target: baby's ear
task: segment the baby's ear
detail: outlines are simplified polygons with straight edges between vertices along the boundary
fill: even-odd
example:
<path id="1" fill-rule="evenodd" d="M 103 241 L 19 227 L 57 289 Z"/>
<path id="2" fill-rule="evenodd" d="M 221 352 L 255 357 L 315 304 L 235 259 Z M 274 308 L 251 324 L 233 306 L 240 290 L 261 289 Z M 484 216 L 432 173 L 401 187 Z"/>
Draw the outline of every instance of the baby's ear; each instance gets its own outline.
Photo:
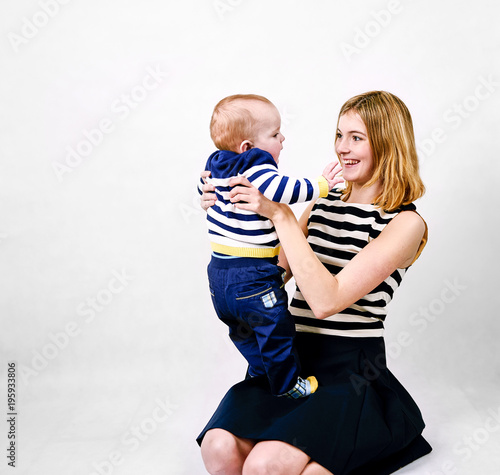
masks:
<path id="1" fill-rule="evenodd" d="M 253 143 L 248 140 L 244 140 L 240 145 L 239 149 L 239 153 L 242 153 L 247 151 L 253 148 Z"/>

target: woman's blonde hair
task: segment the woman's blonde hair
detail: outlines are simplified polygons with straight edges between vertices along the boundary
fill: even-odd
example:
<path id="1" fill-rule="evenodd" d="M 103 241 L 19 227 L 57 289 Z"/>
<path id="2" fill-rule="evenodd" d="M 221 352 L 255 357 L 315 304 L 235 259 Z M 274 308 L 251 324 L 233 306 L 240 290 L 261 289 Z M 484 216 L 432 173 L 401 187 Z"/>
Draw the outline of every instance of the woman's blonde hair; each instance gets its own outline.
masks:
<path id="1" fill-rule="evenodd" d="M 242 141 L 247 140 L 253 140 L 256 133 L 257 122 L 252 114 L 251 103 L 257 101 L 265 103 L 274 106 L 271 101 L 262 96 L 253 94 L 239 94 L 225 97 L 215 106 L 210 123 L 210 131 L 211 137 L 216 147 L 221 150 L 228 150 L 237 152 Z"/>
<path id="2" fill-rule="evenodd" d="M 392 94 L 384 91 L 371 91 L 351 98 L 341 108 L 339 118 L 350 111 L 358 114 L 365 124 L 374 160 L 374 172 L 372 178 L 363 186 L 371 186 L 380 179 L 382 186 L 382 191 L 376 198 L 374 204 L 386 211 L 392 211 L 421 197 L 425 192 L 425 187 L 419 173 L 419 167 L 411 115 L 405 104 L 399 98 Z M 352 191 L 352 183 L 346 182 L 345 195 L 347 199 Z"/>

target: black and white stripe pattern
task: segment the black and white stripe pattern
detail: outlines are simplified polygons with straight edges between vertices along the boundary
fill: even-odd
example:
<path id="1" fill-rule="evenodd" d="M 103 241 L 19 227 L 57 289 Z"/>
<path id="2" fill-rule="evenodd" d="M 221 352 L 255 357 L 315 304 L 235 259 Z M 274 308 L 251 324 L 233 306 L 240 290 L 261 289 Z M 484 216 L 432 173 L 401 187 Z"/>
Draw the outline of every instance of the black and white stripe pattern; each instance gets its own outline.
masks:
<path id="1" fill-rule="evenodd" d="M 326 197 L 318 200 L 311 213 L 308 225 L 308 241 L 311 247 L 320 260 L 332 274 L 336 274 L 360 251 L 372 240 L 378 236 L 393 217 L 403 210 L 415 210 L 413 203 L 388 214 L 371 204 L 354 204 L 346 203 L 340 199 L 341 193 L 335 189 Z M 291 303 L 290 310 L 295 319 L 297 331 L 352 337 L 383 337 L 383 321 L 387 313 L 386 307 L 392 299 L 394 292 L 399 286 L 407 269 L 398 269 L 375 289 L 352 305 L 339 313 L 323 319 L 316 319 L 298 288 L 297 288 Z"/>
<path id="2" fill-rule="evenodd" d="M 230 200 L 231 180 L 239 176 L 244 176 L 267 198 L 273 201 L 290 204 L 309 201 L 328 194 L 329 188 L 327 180 L 321 176 L 314 180 L 280 175 L 275 161 L 271 154 L 256 147 L 240 154 L 225 150 L 217 150 L 209 158 L 204 169 L 211 172 L 210 178 L 200 178 L 197 191 L 202 194 L 205 180 L 214 186 L 218 202 L 207 210 L 207 221 L 212 250 L 219 253 L 243 257 L 273 257 L 279 253 L 279 240 L 272 221 L 250 211 L 240 209 Z"/>

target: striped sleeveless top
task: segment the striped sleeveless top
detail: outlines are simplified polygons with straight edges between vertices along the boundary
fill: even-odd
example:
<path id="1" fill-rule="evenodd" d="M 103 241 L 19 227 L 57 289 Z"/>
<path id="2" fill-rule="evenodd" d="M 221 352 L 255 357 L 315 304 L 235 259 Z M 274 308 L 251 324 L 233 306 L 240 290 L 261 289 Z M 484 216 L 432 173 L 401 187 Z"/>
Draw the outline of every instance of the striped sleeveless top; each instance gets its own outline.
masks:
<path id="1" fill-rule="evenodd" d="M 377 237 L 385 227 L 401 210 L 417 210 L 414 204 L 405 205 L 393 212 L 388 213 L 370 204 L 356 204 L 346 203 L 340 199 L 342 193 L 338 190 L 332 190 L 327 197 L 319 199 L 313 207 L 308 223 L 308 242 L 318 258 L 332 274 L 338 274 L 347 263 L 373 239 Z M 290 307 L 290 311 L 294 317 L 297 331 L 349 337 L 382 337 L 384 328 L 383 322 L 387 313 L 386 308 L 400 284 L 407 269 L 397 269 L 383 282 L 368 294 L 341 312 L 324 319 L 316 319 L 297 286 Z M 417 255 L 419 255 L 425 244 L 425 235 Z"/>

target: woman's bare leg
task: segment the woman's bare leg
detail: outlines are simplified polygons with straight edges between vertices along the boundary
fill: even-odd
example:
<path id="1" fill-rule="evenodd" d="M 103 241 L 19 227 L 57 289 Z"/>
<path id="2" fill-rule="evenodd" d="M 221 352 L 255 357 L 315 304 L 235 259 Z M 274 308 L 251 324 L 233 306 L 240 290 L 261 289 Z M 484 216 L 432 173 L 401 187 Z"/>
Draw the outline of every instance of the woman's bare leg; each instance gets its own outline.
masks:
<path id="1" fill-rule="evenodd" d="M 287 443 L 279 441 L 263 441 L 256 444 L 247 456 L 243 466 L 243 475 L 298 475 L 302 474 L 310 459 L 309 456 L 296 447 Z"/>
<path id="2" fill-rule="evenodd" d="M 316 462 L 312 461 L 313 462 L 308 463 L 301 475 L 334 475 L 329 471 L 320 465 Z"/>
<path id="3" fill-rule="evenodd" d="M 241 475 L 245 460 L 255 444 L 253 440 L 240 438 L 225 430 L 216 428 L 207 431 L 201 445 L 201 453 L 206 468 L 209 474 L 214 475 Z"/>

